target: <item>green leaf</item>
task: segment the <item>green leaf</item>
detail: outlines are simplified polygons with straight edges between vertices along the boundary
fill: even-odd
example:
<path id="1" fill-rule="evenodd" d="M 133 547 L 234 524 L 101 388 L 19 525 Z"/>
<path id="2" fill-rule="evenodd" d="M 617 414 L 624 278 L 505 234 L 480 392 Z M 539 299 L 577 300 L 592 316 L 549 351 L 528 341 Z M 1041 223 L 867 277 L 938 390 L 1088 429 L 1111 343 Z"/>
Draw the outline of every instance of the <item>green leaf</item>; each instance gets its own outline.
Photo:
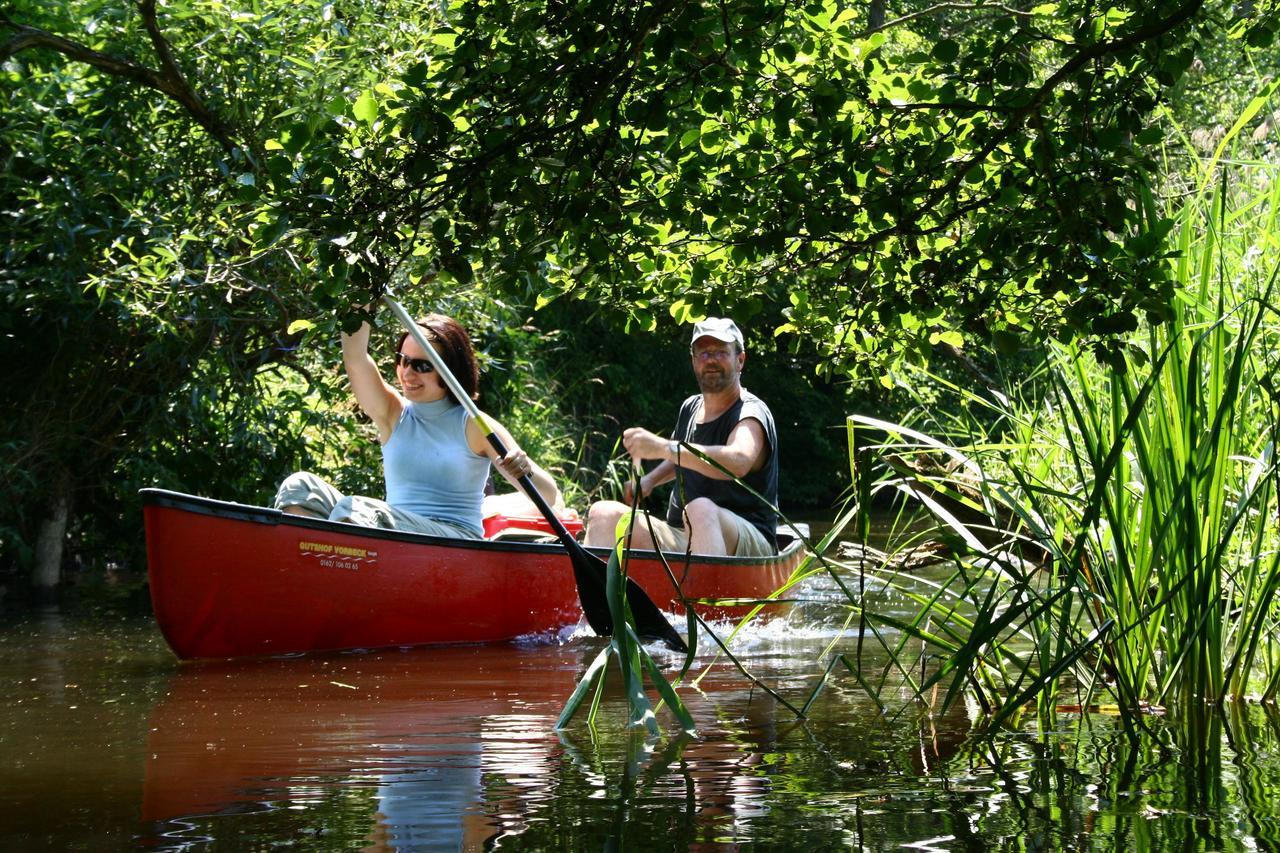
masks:
<path id="1" fill-rule="evenodd" d="M 289 218 L 281 214 L 268 224 L 258 229 L 255 235 L 256 247 L 260 250 L 267 248 L 276 243 L 289 227 Z"/>
<path id="2" fill-rule="evenodd" d="M 957 348 L 962 348 L 964 343 L 964 339 L 961 333 L 955 330 L 932 332 L 929 337 L 930 344 L 935 345 L 939 343 L 947 344 Z"/>
<path id="3" fill-rule="evenodd" d="M 954 62 L 959 55 L 960 47 L 956 41 L 949 39 L 945 39 L 938 42 L 933 46 L 932 53 L 933 58 L 942 63 L 949 63 Z"/>
<path id="4" fill-rule="evenodd" d="M 298 319 L 291 322 L 287 328 L 286 334 L 291 335 L 314 328 L 314 322 L 304 319 Z"/>
<path id="5" fill-rule="evenodd" d="M 591 686 L 595 683 L 602 673 L 613 651 L 613 646 L 609 645 L 602 649 L 585 671 L 563 709 L 555 725 L 555 729 L 560 730 L 566 727 L 576 713 Z"/>
<path id="6" fill-rule="evenodd" d="M 441 263 L 443 269 L 459 283 L 465 285 L 470 284 L 474 279 L 474 270 L 469 259 L 461 253 L 452 252 L 442 256 Z"/>
<path id="7" fill-rule="evenodd" d="M 408 86 L 418 89 L 424 88 L 429 69 L 429 65 L 427 61 L 419 61 L 406 70 L 402 78 Z"/>
<path id="8" fill-rule="evenodd" d="M 374 123 L 378 116 L 379 106 L 376 97 L 372 91 L 366 90 L 357 99 L 353 105 L 352 110 L 353 117 L 370 125 Z"/>
<path id="9" fill-rule="evenodd" d="M 797 202 L 804 200 L 807 196 L 807 192 L 803 183 L 792 174 L 787 174 L 782 177 L 779 186 L 784 196 L 790 201 Z"/>
<path id="10" fill-rule="evenodd" d="M 290 125 L 281 136 L 281 141 L 288 152 L 292 154 L 298 154 L 312 137 L 311 129 L 304 122 L 298 122 Z"/>
<path id="11" fill-rule="evenodd" d="M 1268 26 L 1262 25 L 1251 28 L 1247 33 L 1245 39 L 1246 43 L 1251 47 L 1256 48 L 1266 48 L 1270 46 L 1274 39 L 1275 35 L 1275 31 Z"/>
<path id="12" fill-rule="evenodd" d="M 696 725 L 692 716 L 670 683 L 665 677 L 651 655 L 641 645 L 641 653 L 642 661 L 652 683 L 664 701 L 679 721 L 682 730 L 687 734 L 696 735 Z M 639 638 L 635 636 L 629 624 L 626 629 L 632 633 L 633 640 L 639 646 Z"/>

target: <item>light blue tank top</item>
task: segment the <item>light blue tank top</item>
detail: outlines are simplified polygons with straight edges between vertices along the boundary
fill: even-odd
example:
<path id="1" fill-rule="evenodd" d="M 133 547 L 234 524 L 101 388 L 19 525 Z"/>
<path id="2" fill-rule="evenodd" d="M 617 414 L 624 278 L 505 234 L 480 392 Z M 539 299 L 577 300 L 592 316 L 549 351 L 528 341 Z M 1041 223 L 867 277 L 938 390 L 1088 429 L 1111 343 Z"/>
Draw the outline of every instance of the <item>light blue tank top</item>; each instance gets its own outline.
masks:
<path id="1" fill-rule="evenodd" d="M 465 429 L 468 416 L 464 408 L 447 398 L 425 403 L 407 403 L 388 440 L 382 447 L 387 502 L 394 507 L 432 519 L 458 525 L 482 535 L 482 499 L 490 468 L 489 457 L 476 454 L 467 443 Z"/>

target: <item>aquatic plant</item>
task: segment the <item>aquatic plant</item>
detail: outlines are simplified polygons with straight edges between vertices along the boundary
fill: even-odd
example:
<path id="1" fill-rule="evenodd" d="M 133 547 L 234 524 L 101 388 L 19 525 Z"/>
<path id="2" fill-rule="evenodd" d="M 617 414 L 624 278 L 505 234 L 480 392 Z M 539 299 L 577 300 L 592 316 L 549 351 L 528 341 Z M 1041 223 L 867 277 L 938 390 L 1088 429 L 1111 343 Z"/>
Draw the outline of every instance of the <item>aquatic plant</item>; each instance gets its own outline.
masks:
<path id="1" fill-rule="evenodd" d="M 975 696 L 997 725 L 1032 703 L 1046 725 L 1057 708 L 1115 705 L 1129 725 L 1143 725 L 1143 713 L 1157 706 L 1190 707 L 1252 697 L 1272 701 L 1280 688 L 1277 514 L 1277 312 L 1271 307 L 1280 268 L 1274 261 L 1280 184 L 1268 164 L 1235 162 L 1201 183 L 1171 219 L 1161 220 L 1149 193 L 1139 199 L 1155 233 L 1168 242 L 1178 290 L 1169 303 L 1148 307 L 1165 322 L 1148 324 L 1129 335 L 1122 362 L 1103 365 L 1077 343 L 1050 343 L 1036 375 L 1019 377 L 1012 399 L 979 388 L 961 389 L 970 405 L 952 413 L 932 412 L 911 427 L 856 415 L 849 417 L 850 445 L 877 466 L 865 488 L 869 498 L 893 492 L 933 518 L 950 551 L 943 571 L 930 579 L 901 571 L 891 556 L 848 566 L 915 604 L 914 616 L 903 617 L 856 596 L 848 600 L 865 628 L 859 641 L 882 645 L 916 696 L 947 706 L 962 695 Z"/>

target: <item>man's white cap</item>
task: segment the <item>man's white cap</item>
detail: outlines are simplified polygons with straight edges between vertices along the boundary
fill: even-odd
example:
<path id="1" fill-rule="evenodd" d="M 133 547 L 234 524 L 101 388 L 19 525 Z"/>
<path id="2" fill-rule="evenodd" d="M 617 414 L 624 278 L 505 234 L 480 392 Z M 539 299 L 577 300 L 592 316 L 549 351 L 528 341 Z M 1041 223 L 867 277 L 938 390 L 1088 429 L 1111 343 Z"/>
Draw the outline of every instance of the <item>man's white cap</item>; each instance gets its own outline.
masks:
<path id="1" fill-rule="evenodd" d="M 733 320 L 727 318 L 709 317 L 695 325 L 691 340 L 691 345 L 702 337 L 710 337 L 726 343 L 736 343 L 740 352 L 745 350 L 743 336 Z"/>

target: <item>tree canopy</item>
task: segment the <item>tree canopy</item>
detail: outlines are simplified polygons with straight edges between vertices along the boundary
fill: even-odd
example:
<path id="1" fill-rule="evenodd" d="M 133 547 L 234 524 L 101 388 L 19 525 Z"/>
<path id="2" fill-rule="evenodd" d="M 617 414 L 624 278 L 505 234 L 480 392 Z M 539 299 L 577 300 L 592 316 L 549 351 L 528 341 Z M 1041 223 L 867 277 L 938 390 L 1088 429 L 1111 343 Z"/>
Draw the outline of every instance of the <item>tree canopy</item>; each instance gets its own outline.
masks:
<path id="1" fill-rule="evenodd" d="M 386 212 L 390 227 L 364 229 L 336 238 L 363 251 L 359 262 L 382 271 L 412 243 L 414 276 L 438 270 L 466 283 L 472 263 L 553 297 L 564 293 L 616 307 L 649 329 L 663 310 L 682 321 L 716 308 L 751 317 L 767 304 L 790 303 L 788 330 L 818 344 L 833 368 L 926 353 L 931 345 L 977 331 L 1003 340 L 1022 331 L 1069 335 L 1131 329 L 1136 314 L 1168 302 L 1161 230 L 1140 198 L 1155 165 L 1147 151 L 1163 134 L 1150 120 L 1161 94 L 1192 63 L 1199 2 L 1118 5 L 1046 4 L 1027 11 L 978 5 L 966 25 L 925 37 L 912 31 L 862 30 L 855 9 L 832 3 L 751 3 L 723 5 L 688 3 L 562 5 L 464 4 L 440 28 L 437 53 L 386 87 L 363 93 L 351 106 L 348 145 L 398 165 L 343 197 L 364 202 L 343 219 L 365 222 Z"/>
<path id="2" fill-rule="evenodd" d="M 1164 134 L 1155 109 L 1192 63 L 1207 30 L 1266 44 L 1275 25 L 1264 9 L 1232 23 L 1231 7 L 1185 2 L 1044 3 L 1025 8 L 989 3 L 903 4 L 873 27 L 862 5 L 827 2 L 456 2 L 424 7 L 384 0 L 347 5 L 183 1 L 160 8 L 146 0 L 129 9 L 101 2 L 72 4 L 64 13 L 10 12 L 8 57 L 47 49 L 167 97 L 219 145 L 245 255 L 285 254 L 307 270 L 320 305 L 346 304 L 396 277 L 416 281 L 441 276 L 466 285 L 481 271 L 489 288 L 597 301 L 650 330 L 665 313 L 682 322 L 714 308 L 753 316 L 770 303 L 790 305 L 785 330 L 820 346 L 830 368 L 925 355 L 932 345 L 977 335 L 1010 345 L 1021 332 L 1065 336 L 1123 331 L 1168 301 L 1162 223 L 1143 199 L 1158 169 L 1153 154 Z"/>

